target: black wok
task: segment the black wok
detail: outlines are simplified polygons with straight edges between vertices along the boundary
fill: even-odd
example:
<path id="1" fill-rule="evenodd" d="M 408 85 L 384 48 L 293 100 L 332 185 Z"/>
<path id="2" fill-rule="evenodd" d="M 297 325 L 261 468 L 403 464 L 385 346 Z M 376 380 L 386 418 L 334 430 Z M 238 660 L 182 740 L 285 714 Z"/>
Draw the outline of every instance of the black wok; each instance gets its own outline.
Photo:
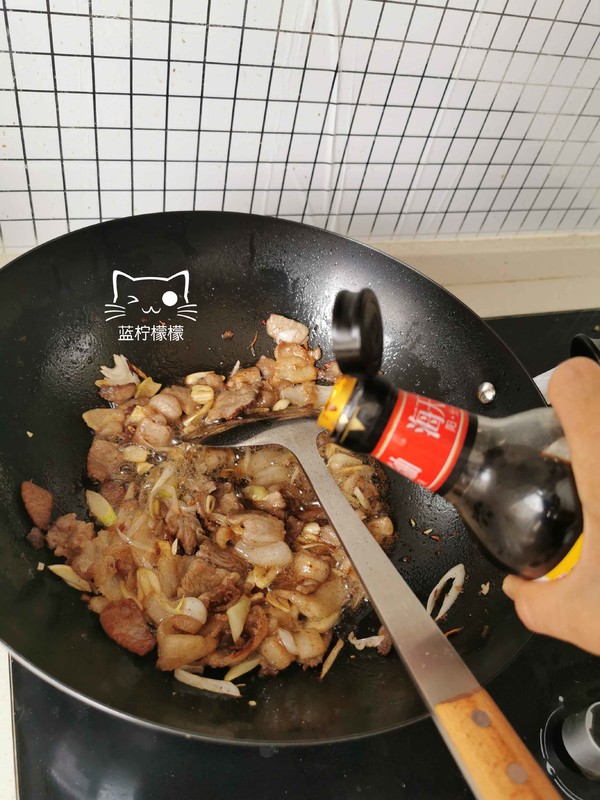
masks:
<path id="1" fill-rule="evenodd" d="M 379 296 L 385 323 L 384 371 L 395 383 L 480 413 L 501 416 L 542 404 L 537 390 L 515 357 L 479 318 L 447 292 L 407 266 L 375 250 L 325 231 L 282 220 L 218 212 L 175 212 L 119 220 L 87 228 L 39 247 L 7 266 L 0 275 L 0 637 L 16 655 L 45 678 L 111 712 L 191 735 L 226 741 L 283 743 L 333 741 L 389 730 L 415 720 L 424 713 L 422 703 L 395 655 L 382 658 L 371 652 L 357 654 L 347 645 L 323 684 L 316 673 L 292 668 L 272 679 L 248 678 L 241 702 L 189 689 L 155 668 L 153 655 L 139 659 L 104 636 L 96 616 L 85 609 L 77 594 L 47 571 L 36 570 L 38 562 L 52 563 L 51 554 L 31 549 L 23 540 L 30 526 L 19 499 L 20 481 L 29 478 L 53 491 L 60 511 L 83 514 L 84 461 L 91 438 L 80 413 L 98 403 L 95 385 L 99 366 L 120 351 L 159 381 L 174 380 L 196 369 L 230 370 L 238 358 L 245 364 L 254 360 L 249 348 L 257 330 L 256 356 L 272 348 L 260 322 L 274 311 L 306 321 L 327 358 L 331 356 L 330 315 L 336 291 L 371 286 Z M 394 474 L 391 478 L 392 501 L 399 538 L 393 560 L 422 601 L 449 567 L 464 561 L 467 575 L 465 590 L 449 614 L 444 628 L 464 628 L 452 640 L 480 681 L 485 682 L 506 665 L 526 641 L 526 633 L 500 589 L 501 575 L 474 546 L 453 508 Z M 163 303 L 165 282 L 133 281 L 118 275 L 116 296 L 113 290 L 113 270 L 123 271 L 133 278 L 166 277 L 189 270 L 188 296 L 181 276 L 168 286 L 179 295 L 175 307 Z M 494 383 L 498 395 L 492 406 L 480 406 L 475 391 L 483 380 Z M 151 330 L 161 322 L 174 340 L 180 324 L 184 340 L 152 341 Z M 118 341 L 119 325 L 141 326 L 140 340 Z M 125 316 L 105 321 L 105 303 L 126 306 Z M 197 321 L 176 316 L 178 306 L 197 304 Z M 368 615 L 361 623 L 361 633 L 376 629 L 377 622 Z M 491 581 L 489 595 L 480 594 L 480 585 Z M 430 527 L 440 541 L 421 533 Z M 221 338 L 226 329 L 235 333 L 232 339 Z"/>

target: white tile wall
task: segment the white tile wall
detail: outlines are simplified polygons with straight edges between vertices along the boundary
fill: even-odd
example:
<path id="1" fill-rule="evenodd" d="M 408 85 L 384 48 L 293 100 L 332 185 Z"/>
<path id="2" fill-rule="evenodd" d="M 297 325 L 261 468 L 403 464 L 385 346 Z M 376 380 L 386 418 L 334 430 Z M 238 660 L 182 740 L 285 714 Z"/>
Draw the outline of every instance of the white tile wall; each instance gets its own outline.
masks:
<path id="1" fill-rule="evenodd" d="M 597 229 L 600 217 L 600 0 L 337 0 L 4 0 L 0 14 L 0 231 L 5 250 L 21 249 L 97 221 L 125 215 L 176 209 L 221 209 L 279 215 L 371 239 L 472 236 Z"/>

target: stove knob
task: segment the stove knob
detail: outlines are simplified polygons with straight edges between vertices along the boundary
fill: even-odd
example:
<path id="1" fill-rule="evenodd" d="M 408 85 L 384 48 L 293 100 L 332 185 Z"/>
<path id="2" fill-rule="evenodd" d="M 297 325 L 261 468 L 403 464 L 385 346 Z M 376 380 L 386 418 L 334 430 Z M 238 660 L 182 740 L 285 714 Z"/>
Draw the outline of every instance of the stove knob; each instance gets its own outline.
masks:
<path id="1" fill-rule="evenodd" d="M 571 715 L 564 720 L 562 731 L 563 743 L 569 755 L 585 776 L 591 779 L 600 779 L 600 702 L 595 702 L 587 708 Z"/>

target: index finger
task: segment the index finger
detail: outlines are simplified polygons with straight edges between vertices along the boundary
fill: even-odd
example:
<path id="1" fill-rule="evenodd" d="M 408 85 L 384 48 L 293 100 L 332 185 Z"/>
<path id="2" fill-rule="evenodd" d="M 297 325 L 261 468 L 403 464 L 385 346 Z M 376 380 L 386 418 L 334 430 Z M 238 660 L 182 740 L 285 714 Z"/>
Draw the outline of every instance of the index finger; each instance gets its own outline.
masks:
<path id="1" fill-rule="evenodd" d="M 600 525 L 600 366 L 590 359 L 584 358 L 575 358 L 567 361 L 558 366 L 551 380 L 549 388 L 549 397 L 563 427 L 571 454 L 573 470 L 580 499 L 584 508 L 584 518 Z"/>

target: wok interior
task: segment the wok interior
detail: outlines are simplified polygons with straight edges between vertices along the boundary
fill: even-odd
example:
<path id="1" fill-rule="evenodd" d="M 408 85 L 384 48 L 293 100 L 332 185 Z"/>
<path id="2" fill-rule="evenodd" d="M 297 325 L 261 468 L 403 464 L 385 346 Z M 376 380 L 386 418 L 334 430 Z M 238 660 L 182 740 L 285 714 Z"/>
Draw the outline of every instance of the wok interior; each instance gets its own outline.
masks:
<path id="1" fill-rule="evenodd" d="M 258 331 L 255 354 L 270 353 L 272 345 L 260 324 L 272 311 L 304 321 L 312 330 L 311 343 L 322 345 L 325 358 L 331 357 L 330 313 L 337 290 L 372 287 L 380 299 L 385 325 L 384 373 L 395 383 L 480 413 L 474 390 L 485 379 L 495 384 L 498 398 L 490 412 L 498 417 L 541 404 L 538 393 L 515 358 L 479 319 L 446 292 L 406 266 L 365 246 L 320 230 L 281 220 L 215 212 L 175 212 L 104 223 L 58 239 L 27 254 L 0 273 L 0 495 L 3 511 L 0 526 L 0 637 L 26 662 L 64 687 L 116 712 L 179 731 L 215 739 L 275 743 L 330 741 L 368 734 L 404 725 L 424 713 L 421 701 L 395 655 L 385 658 L 345 646 L 323 684 L 317 673 L 294 668 L 267 680 L 245 676 L 244 698 L 237 701 L 200 692 L 175 683 L 171 675 L 156 670 L 152 654 L 142 659 L 121 649 L 102 632 L 97 617 L 84 607 L 77 593 L 35 566 L 54 561 L 48 551 L 35 551 L 23 541 L 30 525 L 18 497 L 19 482 L 29 478 L 53 491 L 60 514 L 73 510 L 84 516 L 83 491 L 85 456 L 91 439 L 80 413 L 99 404 L 95 384 L 100 363 L 109 363 L 112 352 L 121 352 L 163 384 L 199 368 L 228 372 L 239 357 L 243 366 L 254 361 L 248 346 Z M 395 474 L 391 478 L 391 501 L 399 538 L 393 560 L 423 602 L 445 570 L 462 560 L 467 572 L 465 591 L 448 617 L 448 627 L 464 628 L 453 641 L 481 681 L 489 679 L 515 655 L 528 637 L 500 589 L 501 574 L 487 562 L 468 537 L 454 509 Z M 118 323 L 104 321 L 104 303 L 112 301 L 112 270 L 118 268 L 133 276 L 172 275 L 186 268 L 190 273 L 190 302 L 198 302 L 198 321 L 184 323 L 184 341 L 118 342 Z M 358 631 L 372 631 L 377 622 L 366 614 Z M 478 588 L 491 580 L 490 594 L 483 598 Z M 421 532 L 431 527 L 441 540 L 437 542 Z M 221 338 L 225 329 L 235 332 L 232 339 Z"/>

